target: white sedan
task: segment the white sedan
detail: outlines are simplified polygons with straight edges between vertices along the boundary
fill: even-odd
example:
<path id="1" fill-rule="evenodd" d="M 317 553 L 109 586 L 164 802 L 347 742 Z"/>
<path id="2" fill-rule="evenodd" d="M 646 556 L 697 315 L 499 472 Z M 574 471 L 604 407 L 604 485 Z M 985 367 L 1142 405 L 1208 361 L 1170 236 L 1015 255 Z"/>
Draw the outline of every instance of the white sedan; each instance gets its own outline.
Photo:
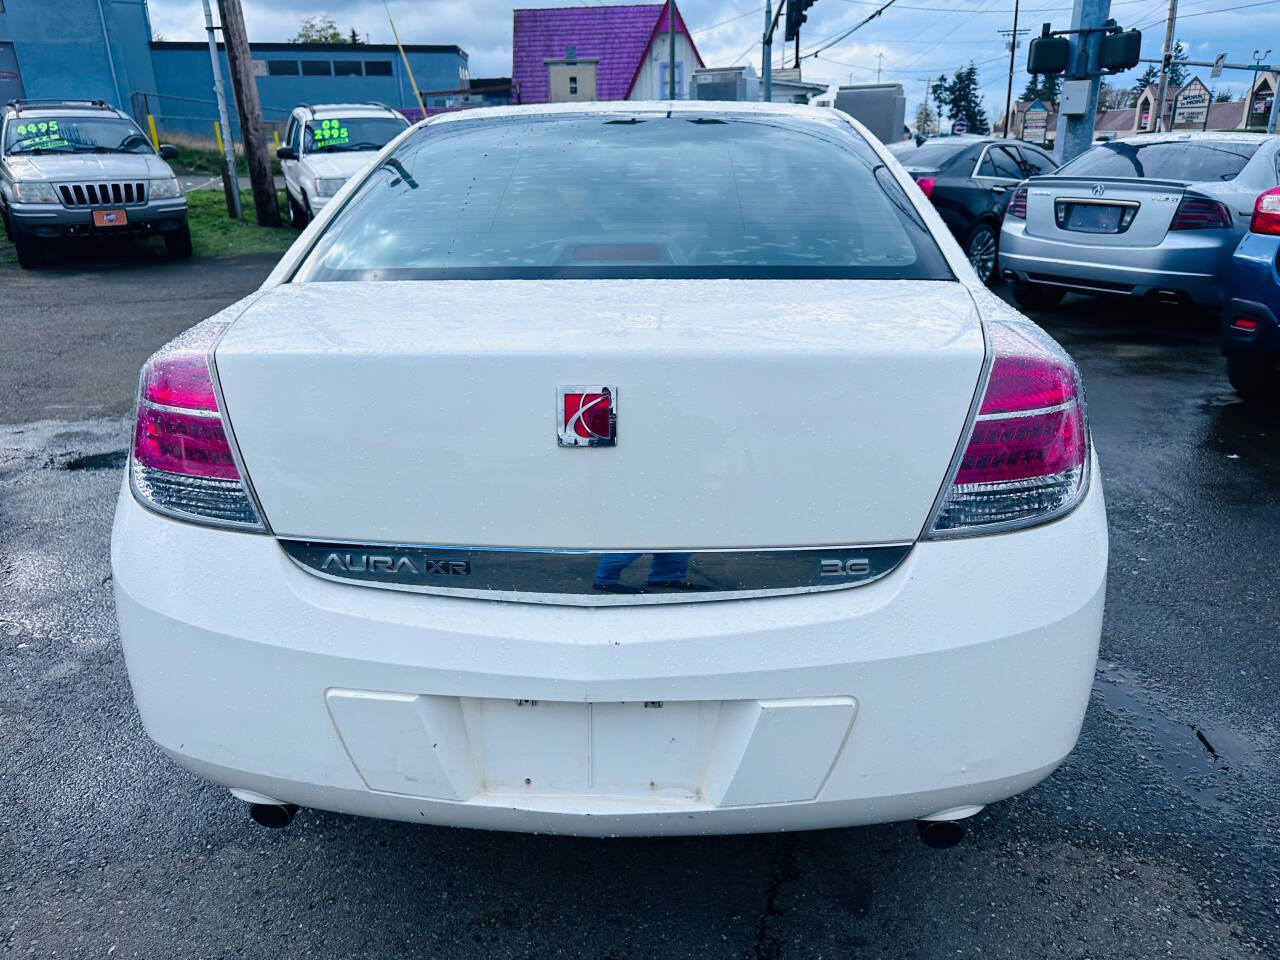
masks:
<path id="1" fill-rule="evenodd" d="M 955 842 L 963 819 L 1046 778 L 1075 745 L 1094 677 L 1108 550 L 1103 500 L 1077 367 L 1047 335 L 984 289 L 936 213 L 892 157 L 853 120 L 835 111 L 776 105 L 617 103 L 456 112 L 409 129 L 323 210 L 258 292 L 193 328 L 148 360 L 141 377 L 134 448 L 116 514 L 111 553 L 121 637 L 137 704 L 148 734 L 176 761 L 250 803 L 255 821 L 283 826 L 300 806 L 434 824 L 587 835 L 645 835 L 796 830 L 916 819 L 933 845 Z"/>

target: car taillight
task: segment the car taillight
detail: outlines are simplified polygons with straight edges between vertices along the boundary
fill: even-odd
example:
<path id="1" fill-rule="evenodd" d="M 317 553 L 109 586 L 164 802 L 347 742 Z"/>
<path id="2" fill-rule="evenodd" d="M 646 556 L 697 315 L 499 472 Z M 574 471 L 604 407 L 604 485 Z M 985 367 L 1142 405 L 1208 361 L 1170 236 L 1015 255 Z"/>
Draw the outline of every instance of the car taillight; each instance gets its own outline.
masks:
<path id="1" fill-rule="evenodd" d="M 992 325 L 989 337 L 994 356 L 979 411 L 965 443 L 963 454 L 938 508 L 930 532 L 936 536 L 987 533 L 1047 521 L 1071 509 L 1084 493 L 1089 453 L 1087 418 L 1078 369 L 1058 345 L 1034 326 Z"/>
<path id="2" fill-rule="evenodd" d="M 1013 194 L 1006 209 L 1006 215 L 1012 217 L 1025 220 L 1027 215 L 1027 191 L 1026 187 L 1018 187 Z"/>
<path id="3" fill-rule="evenodd" d="M 935 178 L 931 176 L 923 176 L 916 178 L 916 183 L 919 187 L 926 197 L 930 197 L 935 184 Z"/>
<path id="4" fill-rule="evenodd" d="M 1280 186 L 1262 193 L 1256 200 L 1249 230 L 1254 233 L 1273 235 L 1280 235 Z"/>
<path id="5" fill-rule="evenodd" d="M 141 373 L 131 472 L 132 487 L 136 497 L 150 508 L 191 521 L 261 531 L 264 527 L 243 482 L 224 428 L 207 357 L 227 322 L 211 320 L 198 325 L 169 344 L 148 360 Z"/>
<path id="6" fill-rule="evenodd" d="M 1254 333 L 1258 328 L 1258 323 L 1256 319 L 1238 316 L 1232 320 L 1231 325 L 1233 329 L 1248 333 Z"/>
<path id="7" fill-rule="evenodd" d="M 1230 209 L 1220 202 L 1206 198 L 1184 197 L 1180 203 L 1168 230 L 1189 230 L 1233 227 Z"/>

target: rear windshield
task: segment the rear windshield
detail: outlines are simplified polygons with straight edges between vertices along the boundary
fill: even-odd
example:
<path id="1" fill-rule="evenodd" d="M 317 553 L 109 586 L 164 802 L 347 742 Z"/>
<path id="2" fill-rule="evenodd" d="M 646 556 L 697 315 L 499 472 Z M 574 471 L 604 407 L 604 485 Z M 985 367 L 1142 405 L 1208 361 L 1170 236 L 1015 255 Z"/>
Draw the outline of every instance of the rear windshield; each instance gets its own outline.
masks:
<path id="1" fill-rule="evenodd" d="M 1230 180 L 1237 176 L 1261 145 L 1256 142 L 1220 141 L 1174 141 L 1135 144 L 1118 141 L 1093 147 L 1060 168 L 1056 175 L 1090 177 L 1137 177 L 1198 182 Z"/>
<path id="2" fill-rule="evenodd" d="M 952 279 L 938 247 L 904 193 L 871 148 L 847 126 L 818 120 L 721 114 L 629 115 L 589 114 L 452 121 L 426 127 L 401 145 L 359 188 L 304 261 L 298 280 L 704 277 Z"/>
<path id="3" fill-rule="evenodd" d="M 945 142 L 927 142 L 913 149 L 904 151 L 894 151 L 901 163 L 909 167 L 929 167 L 938 168 L 950 162 L 964 152 L 976 148 L 973 142 L 949 143 Z"/>

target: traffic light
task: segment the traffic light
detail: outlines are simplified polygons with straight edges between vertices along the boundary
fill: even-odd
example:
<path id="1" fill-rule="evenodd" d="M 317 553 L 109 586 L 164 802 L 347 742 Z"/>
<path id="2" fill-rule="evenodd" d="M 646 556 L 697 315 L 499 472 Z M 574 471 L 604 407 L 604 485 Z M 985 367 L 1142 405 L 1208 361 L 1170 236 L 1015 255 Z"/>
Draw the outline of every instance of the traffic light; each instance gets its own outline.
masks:
<path id="1" fill-rule="evenodd" d="M 1172 61 L 1173 58 L 1171 53 L 1165 53 L 1163 57 L 1161 73 L 1166 76 L 1170 74 Z"/>
<path id="2" fill-rule="evenodd" d="M 1114 33 L 1103 37 L 1099 49 L 1099 65 L 1102 72 L 1115 73 L 1130 69 L 1137 65 L 1140 58 L 1141 32 L 1137 30 L 1128 30 Z"/>
<path id="3" fill-rule="evenodd" d="M 784 39 L 788 42 L 798 39 L 801 24 L 807 21 L 807 16 L 805 12 L 817 0 L 787 0 L 787 4 Z"/>

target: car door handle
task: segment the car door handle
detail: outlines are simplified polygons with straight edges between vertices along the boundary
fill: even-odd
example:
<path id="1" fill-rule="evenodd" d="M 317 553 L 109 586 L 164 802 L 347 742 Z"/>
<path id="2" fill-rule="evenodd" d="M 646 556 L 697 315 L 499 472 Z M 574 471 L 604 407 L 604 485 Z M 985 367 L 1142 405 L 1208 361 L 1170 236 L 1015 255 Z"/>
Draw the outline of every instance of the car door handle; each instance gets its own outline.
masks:
<path id="1" fill-rule="evenodd" d="M 1002 193 L 1007 192 L 1007 187 L 1003 185 L 996 184 L 991 186 L 991 190 L 996 193 Z"/>

